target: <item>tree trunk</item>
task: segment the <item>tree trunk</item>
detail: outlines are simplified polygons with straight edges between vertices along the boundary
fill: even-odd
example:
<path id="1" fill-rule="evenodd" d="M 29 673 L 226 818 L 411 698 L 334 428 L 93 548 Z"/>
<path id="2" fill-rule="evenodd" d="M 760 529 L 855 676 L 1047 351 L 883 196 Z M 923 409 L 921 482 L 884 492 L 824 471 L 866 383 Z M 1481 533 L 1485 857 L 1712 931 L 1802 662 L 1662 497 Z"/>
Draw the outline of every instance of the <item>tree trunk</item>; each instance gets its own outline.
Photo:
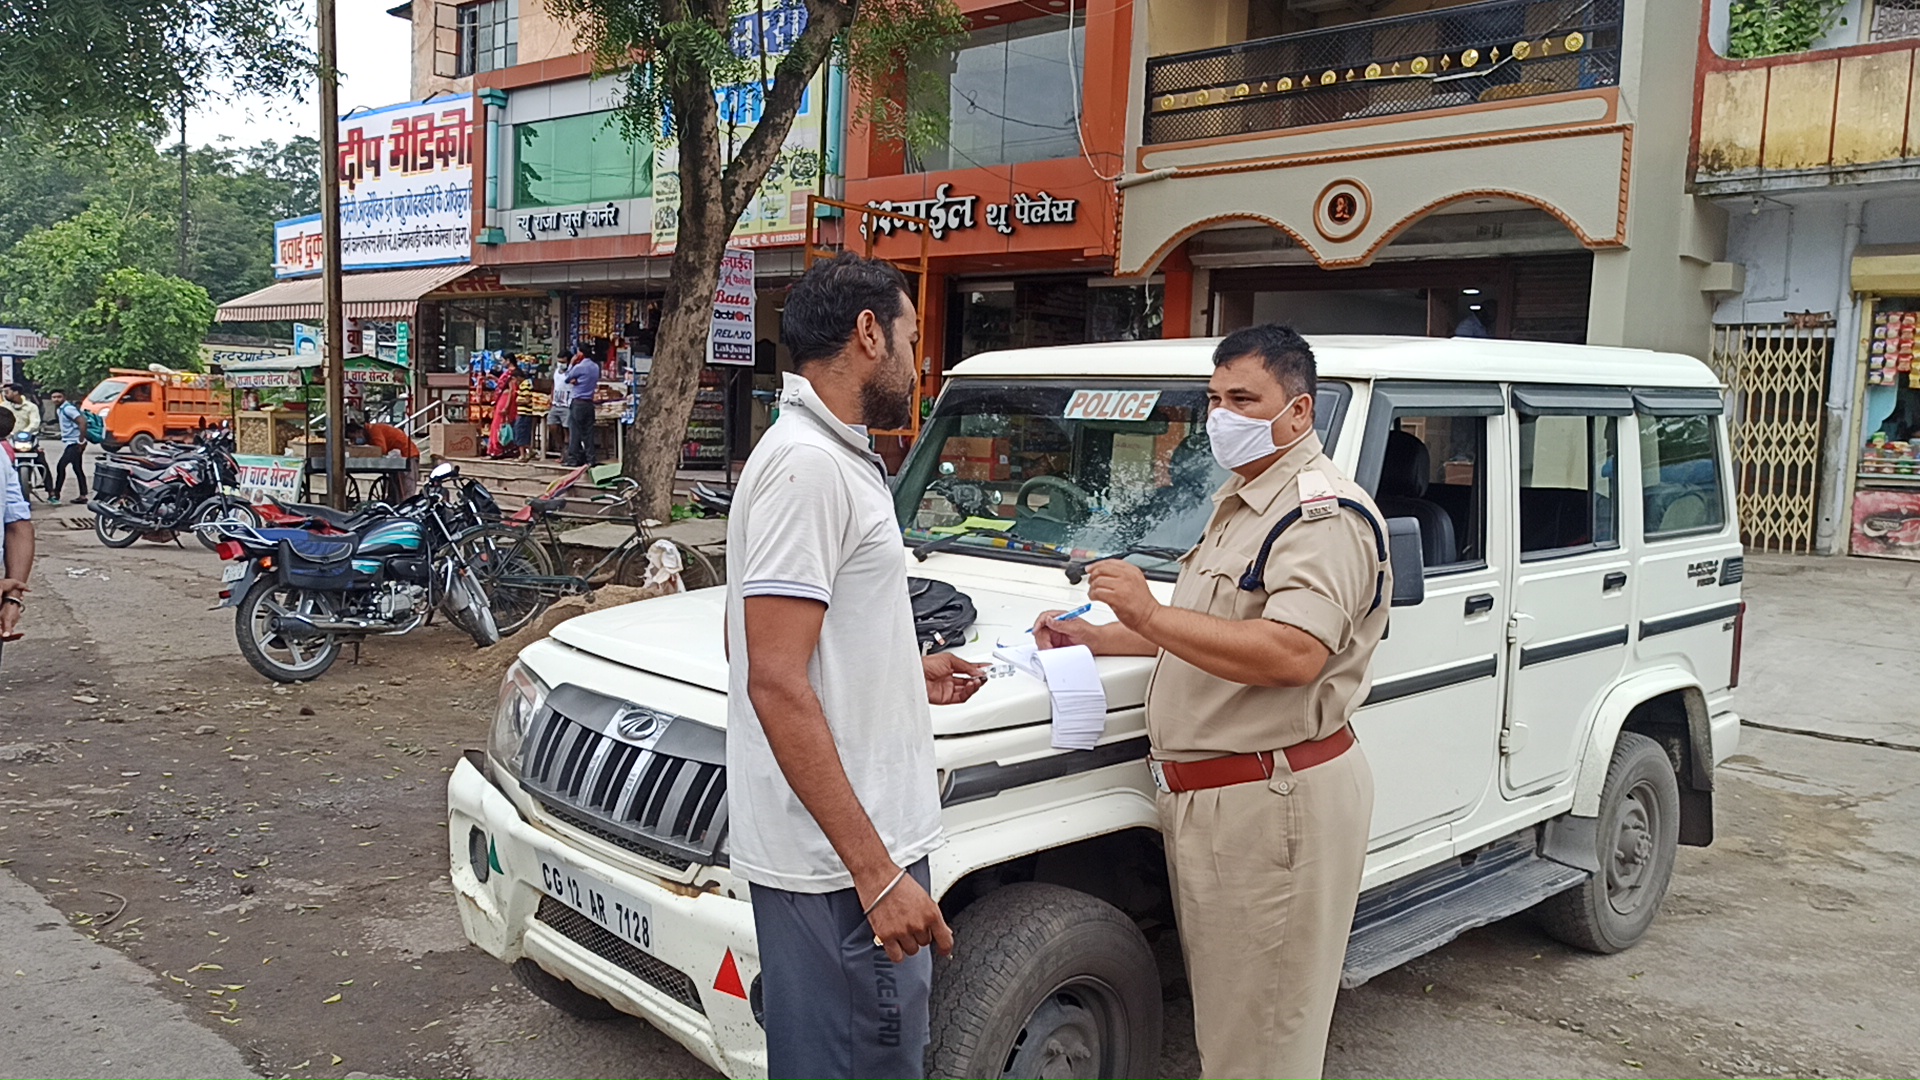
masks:
<path id="1" fill-rule="evenodd" d="M 626 473 L 640 484 L 642 514 L 663 521 L 669 520 L 675 478 L 688 423 L 705 360 L 715 294 L 729 231 L 723 228 L 690 231 L 686 225 L 692 216 L 694 196 L 688 190 L 682 207 L 683 223 L 658 326 L 653 364 L 634 422 L 625 433 Z"/>

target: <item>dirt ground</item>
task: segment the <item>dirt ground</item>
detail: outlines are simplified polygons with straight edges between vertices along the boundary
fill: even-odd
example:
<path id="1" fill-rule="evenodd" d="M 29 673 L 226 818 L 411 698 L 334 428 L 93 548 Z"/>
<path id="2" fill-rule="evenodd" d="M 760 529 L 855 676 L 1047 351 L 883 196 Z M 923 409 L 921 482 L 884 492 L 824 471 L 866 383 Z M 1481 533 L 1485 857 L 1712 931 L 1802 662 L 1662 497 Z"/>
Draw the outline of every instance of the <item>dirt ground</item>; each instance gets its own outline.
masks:
<path id="1" fill-rule="evenodd" d="M 369 644 L 314 684 L 278 688 L 255 675 L 236 653 L 229 614 L 211 612 L 218 564 L 205 551 L 144 544 L 118 553 L 44 519 L 27 640 L 7 649 L 0 673 L 0 860 L 83 929 L 156 975 L 155 983 L 272 1076 L 708 1076 L 706 1068 L 640 1021 L 582 1024 L 525 994 L 505 968 L 464 944 L 445 877 L 444 780 L 461 749 L 481 745 L 510 645 L 483 653 L 447 627 Z M 1329 1075 L 1911 1075 L 1920 1063 L 1920 980 L 1910 910 L 1920 871 L 1920 758 L 1908 751 L 1786 734 L 1749 731 L 1743 751 L 1722 773 L 1719 843 L 1683 852 L 1674 890 L 1649 941 L 1619 957 L 1583 957 L 1551 943 L 1521 918 L 1487 928 L 1342 997 L 1328 1063 Z M 1920 594 L 1912 576 L 1866 577 L 1858 595 L 1798 575 L 1798 566 L 1750 577 L 1749 596 L 1795 613 L 1749 634 L 1747 715 L 1787 727 L 1817 728 L 1824 706 L 1790 669 L 1808 663 L 1878 702 L 1876 739 L 1920 744 L 1910 671 L 1875 658 L 1839 630 L 1877 604 L 1896 621 Z M 1167 1075 L 1195 1075 L 1188 1001 L 1169 959 Z"/>

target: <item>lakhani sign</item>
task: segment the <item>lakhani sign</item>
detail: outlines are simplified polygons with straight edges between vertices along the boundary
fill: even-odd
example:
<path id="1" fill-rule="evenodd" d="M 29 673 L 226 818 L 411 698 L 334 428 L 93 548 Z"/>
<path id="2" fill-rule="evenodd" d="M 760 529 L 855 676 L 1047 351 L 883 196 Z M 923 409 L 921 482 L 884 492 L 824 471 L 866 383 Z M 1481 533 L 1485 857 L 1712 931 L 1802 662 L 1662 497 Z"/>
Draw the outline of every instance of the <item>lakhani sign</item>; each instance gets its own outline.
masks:
<path id="1" fill-rule="evenodd" d="M 564 232 L 569 238 L 578 237 L 584 231 L 617 228 L 620 224 L 620 206 L 610 202 L 603 207 L 520 213 L 514 216 L 514 227 L 528 240 L 540 239 L 544 234 Z"/>
<path id="2" fill-rule="evenodd" d="M 973 229 L 983 219 L 986 225 L 1002 235 L 1012 236 L 1020 226 L 1071 225 L 1077 221 L 1079 199 L 1056 199 L 1043 190 L 1033 194 L 1014 193 L 1011 203 L 986 203 L 982 214 L 976 216 L 980 195 L 955 196 L 951 194 L 952 183 L 941 183 L 930 198 L 905 201 L 875 200 L 866 203 L 871 209 L 925 219 L 928 233 L 935 241 L 944 240 L 949 232 Z M 876 216 L 867 223 L 882 236 L 891 236 L 896 229 L 918 234 L 921 225 Z"/>
<path id="3" fill-rule="evenodd" d="M 341 186 L 341 262 L 346 271 L 466 262 L 471 255 L 473 126 L 466 97 L 399 105 L 350 116 L 341 121 L 343 134 L 339 143 Z M 280 278 L 318 272 L 322 261 L 321 222 L 318 214 L 275 224 L 275 273 Z"/>

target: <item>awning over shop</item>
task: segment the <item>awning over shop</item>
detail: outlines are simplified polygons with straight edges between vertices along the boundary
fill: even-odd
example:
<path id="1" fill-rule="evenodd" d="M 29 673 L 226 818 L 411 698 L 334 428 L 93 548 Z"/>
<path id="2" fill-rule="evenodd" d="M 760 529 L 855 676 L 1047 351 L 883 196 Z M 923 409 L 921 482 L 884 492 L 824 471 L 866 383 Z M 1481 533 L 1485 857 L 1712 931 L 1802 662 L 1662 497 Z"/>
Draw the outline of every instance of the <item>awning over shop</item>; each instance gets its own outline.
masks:
<path id="1" fill-rule="evenodd" d="M 1920 295 L 1920 247 L 1899 245 L 1863 245 L 1857 248 L 1851 267 L 1851 279 L 1854 292 L 1884 295 L 1909 296 Z"/>
<path id="2" fill-rule="evenodd" d="M 475 269 L 466 263 L 397 270 L 350 273 L 343 275 L 342 292 L 345 318 L 358 319 L 414 319 L 420 299 Z M 323 281 L 317 276 L 279 282 L 220 305 L 215 319 L 224 322 L 317 321 L 323 318 Z"/>

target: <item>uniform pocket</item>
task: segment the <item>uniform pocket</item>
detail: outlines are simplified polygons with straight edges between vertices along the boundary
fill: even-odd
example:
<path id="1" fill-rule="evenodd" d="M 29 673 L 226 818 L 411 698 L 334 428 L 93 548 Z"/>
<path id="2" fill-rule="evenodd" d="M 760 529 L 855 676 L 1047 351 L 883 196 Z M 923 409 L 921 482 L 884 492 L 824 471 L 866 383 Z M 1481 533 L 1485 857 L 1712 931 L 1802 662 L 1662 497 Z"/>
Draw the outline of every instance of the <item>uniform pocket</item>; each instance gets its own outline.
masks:
<path id="1" fill-rule="evenodd" d="M 1194 608 L 1222 618 L 1245 620 L 1259 618 L 1264 608 L 1267 597 L 1264 587 L 1246 591 L 1240 588 L 1240 581 L 1252 562 L 1252 555 L 1222 550 L 1209 552 L 1194 559 L 1190 567 L 1192 604 L 1175 604 Z"/>

